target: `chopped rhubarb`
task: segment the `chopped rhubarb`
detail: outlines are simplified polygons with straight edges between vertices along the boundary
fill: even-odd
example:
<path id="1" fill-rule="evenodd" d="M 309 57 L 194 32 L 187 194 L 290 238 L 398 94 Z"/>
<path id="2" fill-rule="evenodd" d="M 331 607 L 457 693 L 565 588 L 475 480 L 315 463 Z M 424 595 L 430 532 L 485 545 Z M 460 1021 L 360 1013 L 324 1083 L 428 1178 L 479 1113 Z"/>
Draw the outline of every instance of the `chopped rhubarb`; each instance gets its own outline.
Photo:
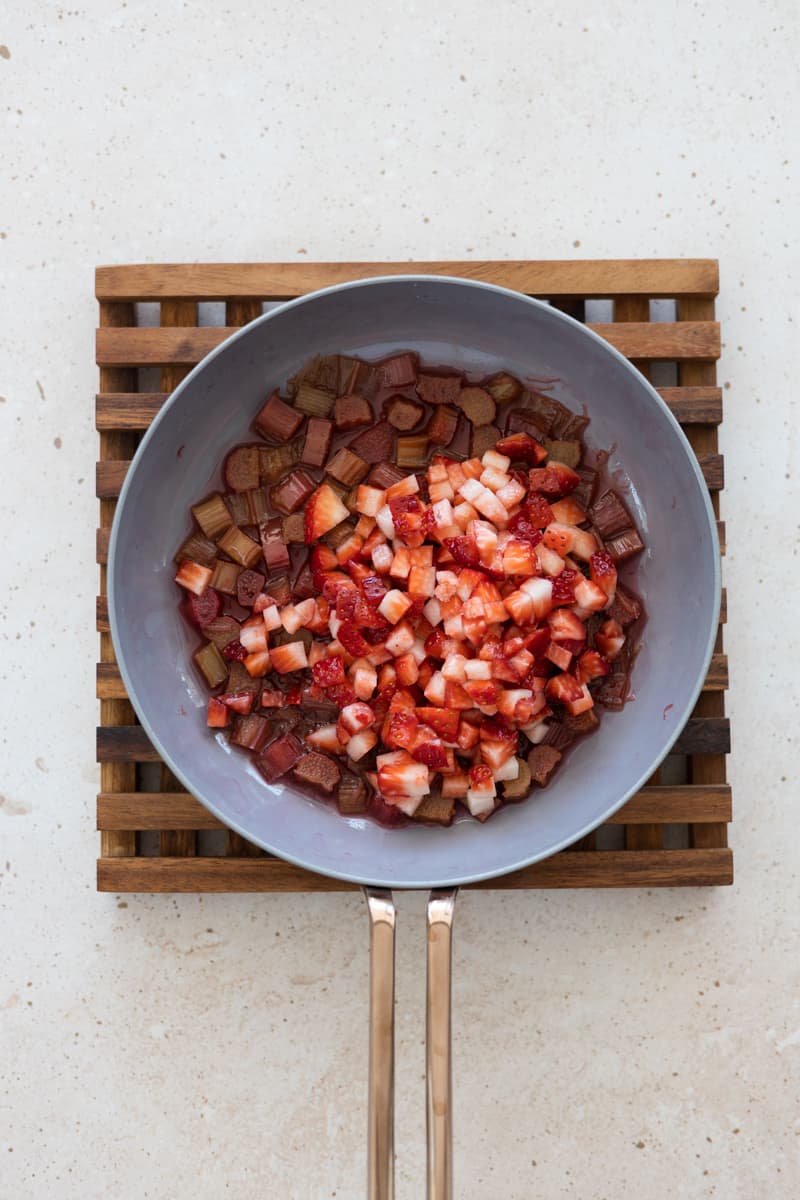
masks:
<path id="1" fill-rule="evenodd" d="M 213 541 L 233 523 L 231 515 L 220 493 L 215 493 L 205 501 L 192 507 L 192 514 L 205 536 Z"/>
<path id="2" fill-rule="evenodd" d="M 291 732 L 286 732 L 268 744 L 261 752 L 255 760 L 255 765 L 269 783 L 273 783 L 282 778 L 290 770 L 294 767 L 306 752 L 302 742 Z"/>
<path id="3" fill-rule="evenodd" d="M 325 463 L 329 453 L 333 430 L 333 424 L 330 420 L 319 417 L 310 417 L 307 424 L 300 461 L 303 466 L 314 468 L 321 468 Z"/>
<path id="4" fill-rule="evenodd" d="M 350 431 L 360 426 L 373 424 L 373 413 L 370 405 L 366 398 L 357 394 L 348 394 L 337 397 L 334 406 L 333 416 L 336 429 L 342 431 Z"/>
<path id="5" fill-rule="evenodd" d="M 294 777 L 303 782 L 328 794 L 332 793 L 339 783 L 341 775 L 341 770 L 337 763 L 326 755 L 315 751 L 311 751 L 299 760 L 293 771 Z"/>
<path id="6" fill-rule="evenodd" d="M 296 434 L 303 421 L 303 414 L 285 403 L 279 396 L 277 392 L 273 392 L 266 403 L 256 417 L 256 426 L 259 432 L 268 438 L 280 443 L 288 441 Z"/>

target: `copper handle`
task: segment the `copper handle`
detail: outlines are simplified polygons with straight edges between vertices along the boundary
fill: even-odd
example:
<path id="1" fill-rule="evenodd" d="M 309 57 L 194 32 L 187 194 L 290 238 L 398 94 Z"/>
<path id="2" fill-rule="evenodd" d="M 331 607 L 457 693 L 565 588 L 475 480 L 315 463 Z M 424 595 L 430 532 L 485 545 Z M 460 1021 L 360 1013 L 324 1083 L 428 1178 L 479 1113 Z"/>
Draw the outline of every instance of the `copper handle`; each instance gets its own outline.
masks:
<path id="1" fill-rule="evenodd" d="M 395 988 L 395 935 L 396 911 L 391 891 L 381 889 L 365 888 L 370 922 L 370 1012 L 368 1113 L 368 1200 L 393 1200 L 394 1190 L 394 1010 Z"/>
<path id="2" fill-rule="evenodd" d="M 438 889 L 431 892 L 427 909 L 426 1067 L 427 1081 L 427 1200 L 452 1200 L 452 1079 L 451 1056 L 451 985 L 452 929 L 457 889 Z"/>

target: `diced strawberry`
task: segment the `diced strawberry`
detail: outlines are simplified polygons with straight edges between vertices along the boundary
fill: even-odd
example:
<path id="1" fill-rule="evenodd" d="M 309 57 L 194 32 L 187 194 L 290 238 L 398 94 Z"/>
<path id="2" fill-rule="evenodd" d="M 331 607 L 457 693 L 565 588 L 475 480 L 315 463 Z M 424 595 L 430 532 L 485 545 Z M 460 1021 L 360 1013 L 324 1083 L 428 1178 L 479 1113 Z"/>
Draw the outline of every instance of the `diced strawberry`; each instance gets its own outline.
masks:
<path id="1" fill-rule="evenodd" d="M 481 759 L 494 772 L 515 755 L 516 747 L 516 735 L 515 742 L 491 740 L 482 740 L 480 744 Z"/>
<path id="2" fill-rule="evenodd" d="M 448 758 L 447 751 L 439 737 L 433 737 L 425 741 L 418 743 L 411 751 L 412 757 L 417 761 L 423 763 L 433 771 L 448 767 Z"/>
<path id="3" fill-rule="evenodd" d="M 374 518 L 379 510 L 386 502 L 386 492 L 377 488 L 363 484 L 358 486 L 355 501 L 355 507 L 357 512 Z"/>
<path id="4" fill-rule="evenodd" d="M 419 677 L 419 667 L 415 658 L 411 652 L 407 652 L 395 658 L 395 664 L 398 683 L 405 688 L 416 683 Z"/>
<path id="5" fill-rule="evenodd" d="M 249 654 L 243 659 L 243 664 L 249 675 L 255 679 L 264 675 L 269 671 L 271 664 L 271 656 L 269 650 L 261 650 Z"/>
<path id="6" fill-rule="evenodd" d="M 444 543 L 450 551 L 455 562 L 460 565 L 474 568 L 481 566 L 481 559 L 477 543 L 474 539 L 466 536 L 448 537 L 444 539 Z"/>
<path id="7" fill-rule="evenodd" d="M 436 585 L 436 569 L 432 566 L 412 566 L 408 579 L 408 589 L 409 593 L 427 600 L 433 597 Z"/>
<path id="8" fill-rule="evenodd" d="M 505 545 L 503 552 L 503 567 L 506 575 L 517 575 L 530 576 L 535 574 L 537 569 L 536 560 L 533 552 L 533 548 L 527 540 L 513 539 Z"/>
<path id="9" fill-rule="evenodd" d="M 594 635 L 594 645 L 606 659 L 612 661 L 620 654 L 625 642 L 625 634 L 620 623 L 615 620 L 607 620 Z"/>
<path id="10" fill-rule="evenodd" d="M 378 606 L 377 611 L 394 626 L 405 616 L 411 606 L 412 602 L 407 593 L 393 589 L 386 593 Z"/>
<path id="11" fill-rule="evenodd" d="M 444 680 L 444 686 L 445 690 L 443 700 L 443 706 L 452 709 L 460 711 L 465 711 L 475 707 L 475 702 L 472 697 L 468 694 L 463 685 L 455 681 L 448 681 Z"/>
<path id="12" fill-rule="evenodd" d="M 576 529 L 575 532 L 571 553 L 573 557 L 582 561 L 589 561 L 591 557 L 598 549 L 598 543 L 594 534 L 588 530 Z"/>
<path id="13" fill-rule="evenodd" d="M 280 674 L 288 673 L 306 668 L 308 664 L 307 653 L 303 642 L 294 642 L 275 647 L 271 651 L 271 667 Z"/>
<path id="14" fill-rule="evenodd" d="M 341 754 L 343 748 L 337 734 L 337 726 L 333 724 L 328 724 L 308 732 L 305 736 L 306 743 L 317 750 L 333 754 Z"/>
<path id="15" fill-rule="evenodd" d="M 545 652 L 545 657 L 562 671 L 566 671 L 569 667 L 572 660 L 572 653 L 561 644 L 551 640 Z"/>
<path id="16" fill-rule="evenodd" d="M 586 635 L 585 627 L 577 616 L 570 609 L 560 608 L 551 612 L 547 619 L 553 641 L 560 642 L 567 640 L 585 641 Z"/>
<path id="17" fill-rule="evenodd" d="M 377 673 L 373 665 L 364 659 L 356 661 L 350 669 L 350 678 L 352 686 L 360 700 L 371 700 L 377 686 Z"/>
<path id="18" fill-rule="evenodd" d="M 600 611 L 608 605 L 608 597 L 603 589 L 596 583 L 581 577 L 575 586 L 575 600 L 578 607 L 586 613 L 592 613 Z"/>
<path id="19" fill-rule="evenodd" d="M 314 545 L 323 535 L 349 517 L 349 512 L 336 492 L 328 484 L 324 483 L 308 498 L 305 509 L 305 544 Z"/>
<path id="20" fill-rule="evenodd" d="M 219 702 L 238 714 L 243 715 L 249 714 L 252 709 L 255 699 L 255 693 L 252 691 L 241 691 L 233 693 L 226 693 L 217 697 Z"/>
<path id="21" fill-rule="evenodd" d="M 466 797 L 467 804 L 472 815 L 485 820 L 494 809 L 496 804 L 496 788 L 491 768 L 484 764 L 474 764 L 469 771 L 469 787 Z"/>
<path id="22" fill-rule="evenodd" d="M 582 699 L 584 686 L 573 675 L 562 673 L 550 678 L 547 683 L 545 693 L 548 699 L 559 702 L 567 706 L 578 702 Z"/>
<path id="23" fill-rule="evenodd" d="M 267 634 L 262 615 L 257 615 L 246 620 L 241 626 L 239 640 L 248 653 L 267 650 Z"/>
<path id="24" fill-rule="evenodd" d="M 589 559 L 591 580 L 603 590 L 611 602 L 615 597 L 618 575 L 616 565 L 610 555 L 605 551 L 597 551 L 591 555 Z"/>
<path id="25" fill-rule="evenodd" d="M 312 667 L 312 675 L 315 683 L 320 687 L 325 688 L 344 682 L 345 676 L 343 660 L 340 656 L 334 656 L 323 659 Z"/>
<path id="26" fill-rule="evenodd" d="M 234 639 L 224 647 L 221 652 L 223 657 L 229 661 L 243 662 L 248 652 L 244 646 L 238 639 Z"/>
<path id="27" fill-rule="evenodd" d="M 379 755 L 376 760 L 378 789 L 383 797 L 390 801 L 396 798 L 417 796 L 421 799 L 430 789 L 428 768 L 422 763 L 416 762 L 406 750 L 398 750 L 388 754 Z"/>
<path id="28" fill-rule="evenodd" d="M 447 637 L 443 628 L 439 627 L 431 633 L 425 641 L 424 646 L 427 655 L 433 658 L 440 659 L 444 659 L 447 655 L 455 650 L 457 644 L 454 640 Z"/>
<path id="29" fill-rule="evenodd" d="M 388 713 L 383 728 L 383 741 L 389 747 L 395 749 L 401 748 L 410 749 L 416 743 L 419 726 L 415 711 L 401 709 Z"/>
<path id="30" fill-rule="evenodd" d="M 348 737 L 360 731 L 361 729 L 371 727 L 375 721 L 375 715 L 370 706 L 359 700 L 344 707 L 340 713 L 337 727 L 341 741 L 346 741 Z M 344 730 L 345 736 L 341 737 Z"/>
<path id="31" fill-rule="evenodd" d="M 288 688 L 286 694 L 286 701 L 287 705 L 299 706 L 302 702 L 303 697 L 302 693 L 302 689 L 298 683 Z"/>
<path id="32" fill-rule="evenodd" d="M 396 624 L 391 634 L 386 638 L 385 647 L 395 658 L 409 651 L 414 644 L 415 638 L 413 629 L 407 620 L 403 619 Z"/>
<path id="33" fill-rule="evenodd" d="M 360 587 L 365 600 L 371 606 L 377 608 L 384 597 L 387 593 L 387 588 L 383 581 L 376 575 L 369 575 L 361 581 Z"/>
<path id="34" fill-rule="evenodd" d="M 447 683 L 440 671 L 436 670 L 433 673 L 428 684 L 424 687 L 424 695 L 431 705 L 438 707 L 446 707 Z"/>
<path id="35" fill-rule="evenodd" d="M 552 503 L 551 507 L 555 521 L 560 523 L 577 526 L 583 524 L 587 519 L 587 515 L 583 508 L 571 496 Z"/>
<path id="36" fill-rule="evenodd" d="M 550 578 L 557 578 L 566 568 L 565 560 L 558 551 L 546 546 L 542 543 L 535 547 L 535 553 L 538 565 L 542 574 Z"/>
<path id="37" fill-rule="evenodd" d="M 353 761 L 359 761 L 371 750 L 377 745 L 378 737 L 375 731 L 371 729 L 364 729 L 350 737 L 346 745 L 346 752 L 349 758 Z"/>
<path id="38" fill-rule="evenodd" d="M 337 561 L 341 565 L 347 565 L 359 555 L 365 542 L 364 538 L 354 531 L 351 535 L 343 540 L 338 546 L 336 552 Z M 353 564 L 358 570 L 359 564 Z"/>
<path id="39" fill-rule="evenodd" d="M 336 569 L 337 561 L 335 554 L 325 543 L 320 543 L 312 547 L 309 558 L 309 564 L 312 574 L 313 582 L 318 589 L 322 589 L 326 574 Z"/>
<path id="40" fill-rule="evenodd" d="M 531 491 L 539 491 L 548 496 L 556 498 L 562 498 L 576 489 L 580 483 L 580 476 L 574 470 L 563 463 L 551 460 L 546 467 L 533 469 L 529 475 Z"/>
<path id="41" fill-rule="evenodd" d="M 554 607 L 572 605 L 576 602 L 575 589 L 575 584 L 584 578 L 578 572 L 566 569 L 552 581 L 552 601 Z"/>
<path id="42" fill-rule="evenodd" d="M 207 726 L 213 728 L 222 728 L 227 726 L 230 722 L 230 708 L 218 698 L 214 697 L 210 697 L 208 701 L 207 716 Z"/>
<path id="43" fill-rule="evenodd" d="M 465 799 L 469 786 L 469 776 L 465 771 L 457 770 L 451 774 L 443 775 L 441 785 L 442 797 L 450 799 Z"/>
<path id="44" fill-rule="evenodd" d="M 497 704 L 498 712 L 509 721 L 519 725 L 526 723 L 537 709 L 544 705 L 544 698 L 539 699 L 531 689 L 523 688 L 511 689 L 503 689 L 500 693 Z"/>
<path id="45" fill-rule="evenodd" d="M 526 496 L 527 486 L 514 478 L 509 478 L 509 482 L 496 490 L 496 497 L 508 514 Z"/>
<path id="46" fill-rule="evenodd" d="M 496 450 L 513 462 L 516 461 L 529 462 L 535 467 L 547 457 L 547 449 L 525 432 L 518 432 L 499 439 L 496 445 Z"/>
<path id="47" fill-rule="evenodd" d="M 535 658 L 542 656 L 551 639 L 549 627 L 545 626 L 528 632 L 524 637 L 524 648 Z"/>
<path id="48" fill-rule="evenodd" d="M 283 692 L 279 689 L 264 688 L 261 693 L 259 703 L 262 708 L 281 708 L 285 702 L 285 697 Z"/>
<path id="49" fill-rule="evenodd" d="M 446 742 L 455 742 L 458 733 L 459 721 L 459 712 L 431 706 L 415 709 L 417 718 L 425 723 L 433 730 L 436 735 Z"/>
<path id="50" fill-rule="evenodd" d="M 464 680 L 463 689 L 471 699 L 474 704 L 479 707 L 491 707 L 497 704 L 500 693 L 500 689 L 493 680 Z"/>
<path id="51" fill-rule="evenodd" d="M 523 582 L 520 586 L 520 590 L 526 593 L 531 599 L 533 603 L 533 616 L 536 621 L 540 621 L 548 615 L 552 608 L 553 585 L 551 580 L 542 578 L 531 578 Z"/>
<path id="52" fill-rule="evenodd" d="M 576 676 L 581 683 L 588 683 L 594 679 L 601 678 L 610 674 L 611 668 L 609 661 L 596 650 L 586 650 L 576 662 Z"/>
<path id="53" fill-rule="evenodd" d="M 530 495 L 522 509 L 525 517 L 535 529 L 542 530 L 555 519 L 551 506 L 544 497 L 534 493 Z"/>
<path id="54" fill-rule="evenodd" d="M 181 564 L 175 576 L 175 582 L 194 595 L 199 596 L 207 589 L 213 574 L 212 570 L 197 563 L 187 560 Z"/>
<path id="55" fill-rule="evenodd" d="M 328 687 L 327 692 L 328 698 L 341 709 L 357 700 L 356 694 L 350 683 L 346 682 Z"/>
<path id="56" fill-rule="evenodd" d="M 508 526 L 508 530 L 514 534 L 517 538 L 524 540 L 535 547 L 542 539 L 542 534 L 540 529 L 535 527 L 522 510 L 511 517 Z"/>
<path id="57" fill-rule="evenodd" d="M 338 631 L 337 637 L 344 649 L 355 658 L 366 656 L 369 651 L 369 645 L 365 640 L 358 628 L 352 621 L 344 621 Z"/>
<path id="58" fill-rule="evenodd" d="M 525 591 L 519 589 L 504 598 L 505 607 L 513 620 L 518 624 L 525 625 L 534 618 L 534 599 Z"/>
<path id="59" fill-rule="evenodd" d="M 551 522 L 543 532 L 543 544 L 548 548 L 557 552 L 562 558 L 569 554 L 575 542 L 575 536 L 577 532 L 572 526 L 564 525 L 557 522 Z"/>

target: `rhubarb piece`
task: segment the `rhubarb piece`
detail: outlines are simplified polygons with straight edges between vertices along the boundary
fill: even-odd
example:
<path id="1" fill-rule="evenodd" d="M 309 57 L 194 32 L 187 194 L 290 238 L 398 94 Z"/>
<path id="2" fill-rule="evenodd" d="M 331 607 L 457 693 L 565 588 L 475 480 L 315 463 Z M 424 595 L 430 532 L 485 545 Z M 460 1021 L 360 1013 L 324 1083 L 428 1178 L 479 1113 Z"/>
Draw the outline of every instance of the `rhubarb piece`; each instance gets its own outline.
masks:
<path id="1" fill-rule="evenodd" d="M 457 409 L 449 405 L 441 405 L 436 408 L 427 427 L 426 431 L 429 442 L 434 445 L 443 446 L 448 445 L 454 437 L 459 419 L 459 413 Z"/>
<path id="2" fill-rule="evenodd" d="M 303 512 L 295 512 L 283 518 L 281 525 L 283 542 L 288 546 L 290 544 L 304 544 L 305 537 L 304 533 L 305 519 Z"/>
<path id="3" fill-rule="evenodd" d="M 409 352 L 405 352 L 391 356 L 378 365 L 380 383 L 381 387 L 398 389 L 410 386 L 416 382 L 417 364 L 417 354 Z"/>
<path id="4" fill-rule="evenodd" d="M 209 642 L 199 649 L 193 656 L 194 661 L 204 677 L 209 688 L 215 688 L 227 678 L 228 668 L 219 650 L 213 643 Z"/>
<path id="5" fill-rule="evenodd" d="M 296 512 L 304 506 L 310 495 L 315 491 L 316 481 L 306 472 L 301 469 L 296 469 L 277 485 L 271 489 L 271 501 L 274 507 L 286 515 Z"/>
<path id="6" fill-rule="evenodd" d="M 239 623 L 234 617 L 222 615 L 216 617 L 207 623 L 203 629 L 204 636 L 216 646 L 220 651 L 232 642 L 238 640 L 240 627 Z"/>
<path id="7" fill-rule="evenodd" d="M 368 807 L 368 798 L 367 787 L 364 779 L 349 772 L 344 772 L 341 777 L 337 792 L 337 802 L 340 812 L 346 815 L 353 815 L 365 812 Z"/>
<path id="8" fill-rule="evenodd" d="M 205 631 L 206 627 L 219 616 L 222 606 L 222 600 L 219 594 L 213 589 L 209 587 L 200 595 L 188 594 L 182 608 L 188 620 L 198 629 Z"/>
<path id="9" fill-rule="evenodd" d="M 619 585 L 616 590 L 615 599 L 605 612 L 609 620 L 618 622 L 624 630 L 641 616 L 641 605 L 637 598 L 628 592 Z"/>
<path id="10" fill-rule="evenodd" d="M 248 517 L 247 524 L 257 525 L 268 517 L 268 499 L 266 489 L 258 487 L 244 493 L 248 506 Z"/>
<path id="11" fill-rule="evenodd" d="M 350 450 L 368 464 L 376 464 L 393 458 L 395 431 L 388 421 L 382 420 L 358 435 L 350 443 Z"/>
<path id="12" fill-rule="evenodd" d="M 557 440 L 545 438 L 544 443 L 549 459 L 563 463 L 573 469 L 577 468 L 582 456 L 582 443 L 577 440 Z"/>
<path id="13" fill-rule="evenodd" d="M 434 406 L 444 404 L 453 405 L 457 403 L 462 387 L 462 379 L 460 375 L 439 375 L 428 373 L 423 373 L 418 376 L 416 387 L 417 393 L 423 401 Z"/>
<path id="14" fill-rule="evenodd" d="M 492 377 L 486 384 L 486 389 L 497 404 L 503 404 L 515 401 L 519 398 L 523 390 L 521 382 L 513 376 L 506 372 L 500 372 Z"/>
<path id="15" fill-rule="evenodd" d="M 255 698 L 260 685 L 249 673 L 241 661 L 231 661 L 227 679 L 224 686 L 226 703 L 229 703 L 229 696 L 249 693 Z"/>
<path id="16" fill-rule="evenodd" d="M 592 502 L 598 472 L 594 469 L 583 466 L 578 466 L 577 471 L 581 482 L 572 494 L 577 503 L 588 510 Z"/>
<path id="17" fill-rule="evenodd" d="M 341 775 L 341 769 L 333 759 L 314 750 L 304 755 L 293 769 L 293 774 L 295 778 L 302 782 L 317 788 L 328 794 L 332 793 L 339 783 Z"/>
<path id="18" fill-rule="evenodd" d="M 553 423 L 551 432 L 558 439 L 568 441 L 577 440 L 579 445 L 583 434 L 589 423 L 589 417 L 576 414 L 561 404 L 560 409 Z"/>
<path id="19" fill-rule="evenodd" d="M 280 443 L 288 442 L 296 434 L 304 419 L 303 414 L 285 403 L 275 390 L 271 395 L 256 417 L 255 422 L 257 430 L 265 437 Z"/>
<path id="20" fill-rule="evenodd" d="M 599 534 L 604 540 L 624 530 L 631 528 L 634 524 L 627 509 L 617 493 L 612 490 L 606 490 L 592 505 L 589 510 L 589 515 Z"/>
<path id="21" fill-rule="evenodd" d="M 359 360 L 340 354 L 318 355 L 307 361 L 299 371 L 288 380 L 287 389 L 290 395 L 294 396 L 302 383 L 306 382 L 314 386 L 331 390 L 335 395 L 345 390 L 345 385 L 359 366 Z"/>
<path id="22" fill-rule="evenodd" d="M 219 493 L 215 493 L 206 500 L 199 504 L 193 506 L 191 510 L 195 520 L 205 536 L 213 542 L 216 538 L 234 523 L 231 516 L 222 497 Z"/>
<path id="23" fill-rule="evenodd" d="M 371 425 L 375 419 L 368 401 L 362 395 L 352 394 L 339 396 L 335 401 L 333 413 L 333 420 L 338 431 L 347 432 L 364 425 Z"/>
<path id="24" fill-rule="evenodd" d="M 503 799 L 507 802 L 519 802 L 526 799 L 530 791 L 532 783 L 532 777 L 531 770 L 526 760 L 518 759 L 518 773 L 516 779 L 510 779 L 503 782 Z"/>
<path id="25" fill-rule="evenodd" d="M 270 726 L 267 719 L 256 714 L 251 714 L 245 716 L 237 717 L 234 721 L 234 727 L 230 740 L 234 744 L 251 751 L 261 751 L 269 733 Z"/>
<path id="26" fill-rule="evenodd" d="M 494 448 L 500 436 L 500 430 L 494 425 L 489 424 L 472 428 L 470 438 L 470 457 L 480 459 L 486 451 Z"/>
<path id="27" fill-rule="evenodd" d="M 258 526 L 262 551 L 268 572 L 280 571 L 290 565 L 290 558 L 288 550 L 284 540 L 282 522 L 280 518 L 274 518 L 264 522 Z M 278 599 L 268 582 L 265 589 L 271 595 Z"/>
<path id="28" fill-rule="evenodd" d="M 389 423 L 400 432 L 407 432 L 415 428 L 423 418 L 425 410 L 423 406 L 415 400 L 401 396 L 393 396 L 384 404 L 384 414 Z"/>
<path id="29" fill-rule="evenodd" d="M 455 403 L 464 413 L 473 426 L 483 426 L 492 424 L 496 415 L 496 404 L 490 393 L 481 387 L 467 386 L 462 389 Z"/>
<path id="30" fill-rule="evenodd" d="M 250 508 L 246 493 L 228 492 L 224 497 L 225 504 L 231 516 L 233 525 L 242 526 L 250 523 Z"/>
<path id="31" fill-rule="evenodd" d="M 366 480 L 369 486 L 384 490 L 404 479 L 407 473 L 399 468 L 394 463 L 386 461 L 374 466 Z"/>
<path id="32" fill-rule="evenodd" d="M 543 788 L 548 784 L 551 777 L 561 760 L 562 756 L 561 752 L 553 747 L 543 744 L 534 747 L 528 756 L 527 763 L 530 773 L 532 783 Z"/>
<path id="33" fill-rule="evenodd" d="M 325 468 L 327 473 L 347 488 L 352 488 L 361 482 L 369 471 L 369 464 L 348 448 L 342 447 L 327 464 Z"/>
<path id="34" fill-rule="evenodd" d="M 629 681 L 627 672 L 614 672 L 603 680 L 593 693 L 597 703 L 612 711 L 619 711 L 623 708 L 628 695 Z"/>
<path id="35" fill-rule="evenodd" d="M 296 439 L 277 446 L 259 446 L 259 469 L 261 480 L 266 483 L 273 483 L 278 480 L 299 461 L 301 439 Z"/>
<path id="36" fill-rule="evenodd" d="M 451 797 L 444 797 L 439 791 L 425 795 L 414 813 L 414 819 L 424 821 L 443 826 L 451 825 L 454 817 L 455 809 L 455 799 Z"/>
<path id="37" fill-rule="evenodd" d="M 644 545 L 638 533 L 633 527 L 607 538 L 605 542 L 607 552 L 616 564 L 626 561 L 644 549 Z"/>
<path id="38" fill-rule="evenodd" d="M 201 534 L 193 532 L 183 543 L 174 557 L 174 561 L 179 564 L 186 561 L 192 561 L 202 566 L 212 567 L 217 553 L 217 548 L 214 542 Z"/>
<path id="39" fill-rule="evenodd" d="M 259 572 L 248 569 L 240 573 L 237 580 L 237 598 L 240 605 L 252 608 L 256 598 L 262 591 L 266 576 Z"/>
<path id="40" fill-rule="evenodd" d="M 551 434 L 559 412 L 563 410 L 563 406 L 552 397 L 536 391 L 529 391 L 524 394 L 525 407 L 523 411 L 527 413 L 529 419 L 539 426 L 542 432 L 547 435 Z"/>
<path id="41" fill-rule="evenodd" d="M 427 460 L 428 450 L 428 439 L 425 434 L 405 437 L 398 437 L 397 441 L 396 460 L 398 468 L 410 468 L 424 466 Z"/>
<path id="42" fill-rule="evenodd" d="M 348 517 L 348 511 L 329 483 L 323 483 L 309 498 L 305 511 L 305 544 L 312 544 Z"/>
<path id="43" fill-rule="evenodd" d="M 225 481 L 229 490 L 239 493 L 258 487 L 259 481 L 259 466 L 258 447 L 254 445 L 239 445 L 226 458 L 224 470 Z"/>
<path id="44" fill-rule="evenodd" d="M 218 559 L 214 563 L 213 572 L 210 585 L 213 589 L 227 595 L 235 595 L 240 567 L 233 563 Z"/>
<path id="45" fill-rule="evenodd" d="M 284 776 L 301 759 L 305 752 L 305 748 L 295 735 L 290 732 L 285 732 L 267 745 L 255 760 L 256 767 L 269 783 L 273 783 Z"/>
<path id="46" fill-rule="evenodd" d="M 218 547 L 237 563 L 244 567 L 252 568 L 261 556 L 261 546 L 236 526 L 231 526 L 219 540 Z"/>
<path id="47" fill-rule="evenodd" d="M 265 583 L 265 590 L 274 600 L 275 604 L 281 606 L 290 603 L 292 598 L 292 588 L 288 575 L 281 571 L 279 573 L 269 576 Z"/>
<path id="48" fill-rule="evenodd" d="M 317 386 L 304 380 L 297 388 L 294 398 L 294 405 L 297 410 L 312 417 L 327 418 L 331 412 L 336 394 L 329 389 Z"/>
<path id="49" fill-rule="evenodd" d="M 208 701 L 206 726 L 213 728 L 223 728 L 230 724 L 231 717 L 231 713 L 229 708 L 216 697 L 210 697 Z"/>
<path id="50" fill-rule="evenodd" d="M 333 425 L 331 421 L 320 417 L 311 417 L 307 424 L 300 460 L 302 465 L 317 468 L 324 466 L 329 453 L 333 432 Z"/>

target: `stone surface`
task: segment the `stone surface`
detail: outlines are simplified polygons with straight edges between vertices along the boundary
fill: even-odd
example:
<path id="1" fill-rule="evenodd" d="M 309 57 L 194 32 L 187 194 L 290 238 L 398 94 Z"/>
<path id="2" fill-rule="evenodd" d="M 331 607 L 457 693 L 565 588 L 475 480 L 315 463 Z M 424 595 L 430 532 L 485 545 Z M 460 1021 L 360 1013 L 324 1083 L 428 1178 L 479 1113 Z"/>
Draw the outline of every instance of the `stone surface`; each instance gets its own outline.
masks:
<path id="1" fill-rule="evenodd" d="M 125 261 L 684 256 L 720 257 L 724 346 L 727 562 L 737 886 L 725 891 L 464 895 L 458 903 L 455 970 L 456 1194 L 475 1200 L 626 1196 L 792 1200 L 798 1193 L 800 1034 L 795 708 L 798 639 L 792 605 L 797 529 L 797 10 L 786 0 L 755 8 L 741 0 L 645 9 L 626 0 L 607 5 L 451 2 L 442 5 L 133 3 L 90 1 L 74 11 L 53 5 L 9 6 L 0 29 L 0 94 L 3 110 L 0 185 L 0 439 L 4 450 L 2 658 L 4 767 L 0 803 L 0 1191 L 5 1198 L 353 1198 L 364 1194 L 367 922 L 359 896 L 177 898 L 94 894 L 94 630 L 93 266 Z M 424 1191 L 423 898 L 400 899 L 397 1200 L 416 1200 Z"/>

